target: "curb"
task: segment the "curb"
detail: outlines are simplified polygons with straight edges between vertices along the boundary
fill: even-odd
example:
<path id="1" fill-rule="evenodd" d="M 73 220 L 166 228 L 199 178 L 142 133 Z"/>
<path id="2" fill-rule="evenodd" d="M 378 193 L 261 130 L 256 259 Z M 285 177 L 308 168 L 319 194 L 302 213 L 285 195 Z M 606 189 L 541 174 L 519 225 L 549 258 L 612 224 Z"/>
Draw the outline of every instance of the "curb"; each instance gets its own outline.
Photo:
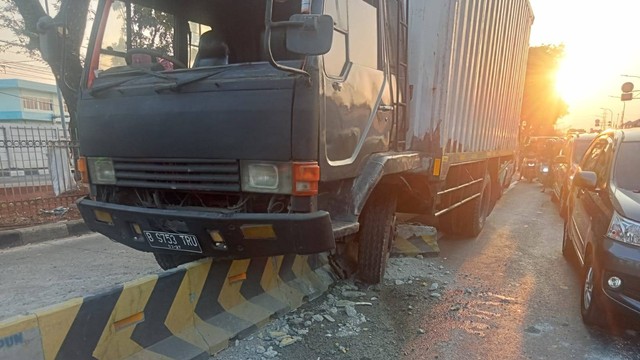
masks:
<path id="1" fill-rule="evenodd" d="M 15 247 L 21 246 L 69 237 L 83 235 L 91 232 L 83 220 L 71 220 L 69 221 L 61 222 L 11 230 L 0 231 L 0 250 Z"/>

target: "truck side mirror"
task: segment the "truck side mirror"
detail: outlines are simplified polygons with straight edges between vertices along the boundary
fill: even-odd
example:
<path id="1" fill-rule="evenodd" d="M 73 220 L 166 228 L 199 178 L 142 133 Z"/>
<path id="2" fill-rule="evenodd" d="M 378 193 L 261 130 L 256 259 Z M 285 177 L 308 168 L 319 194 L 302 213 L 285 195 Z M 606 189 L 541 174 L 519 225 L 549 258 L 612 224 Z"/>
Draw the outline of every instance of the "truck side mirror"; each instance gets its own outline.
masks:
<path id="1" fill-rule="evenodd" d="M 582 188 L 586 190 L 592 191 L 596 190 L 597 179 L 597 175 L 595 172 L 587 171 L 578 171 L 574 177 L 573 181 L 573 185 L 577 187 Z"/>
<path id="2" fill-rule="evenodd" d="M 57 59 L 61 59 L 62 55 L 63 41 L 62 27 L 54 22 L 54 20 L 49 16 L 42 16 L 37 22 L 36 26 L 39 36 L 39 48 L 44 60 L 48 62 L 54 61 Z"/>
<path id="3" fill-rule="evenodd" d="M 327 53 L 331 48 L 333 37 L 333 21 L 332 17 L 328 15 L 306 14 L 294 14 L 289 20 L 286 32 L 286 44 L 287 50 L 297 54 L 308 55 L 322 55 Z"/>

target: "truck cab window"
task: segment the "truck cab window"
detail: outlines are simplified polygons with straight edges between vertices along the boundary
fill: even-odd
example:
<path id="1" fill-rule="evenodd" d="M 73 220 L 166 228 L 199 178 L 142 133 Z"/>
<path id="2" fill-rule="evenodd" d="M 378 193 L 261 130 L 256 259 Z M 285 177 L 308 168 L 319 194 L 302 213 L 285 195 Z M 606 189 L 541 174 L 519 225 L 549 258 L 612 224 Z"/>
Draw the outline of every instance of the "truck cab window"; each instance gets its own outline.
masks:
<path id="1" fill-rule="evenodd" d="M 347 5 L 347 1 L 341 0 L 327 0 L 325 3 L 325 14 L 332 16 L 334 23 L 333 43 L 330 51 L 324 57 L 324 68 L 327 75 L 331 77 L 340 77 L 347 61 L 347 42 L 348 26 Z"/>
<path id="2" fill-rule="evenodd" d="M 189 20 L 189 28 L 190 32 L 189 41 L 188 48 L 189 46 L 188 57 L 188 61 L 189 67 L 193 67 L 194 62 L 197 54 L 201 35 L 206 32 L 212 29 L 209 25 L 200 24 Z"/>
<path id="3" fill-rule="evenodd" d="M 372 5 L 372 1 L 367 2 L 362 0 L 348 0 L 349 31 L 349 58 L 352 63 L 375 69 L 378 69 L 378 51 L 379 47 L 378 42 L 378 12 L 376 6 Z"/>
<path id="4" fill-rule="evenodd" d="M 128 50 L 144 48 L 156 50 L 171 57 L 174 53 L 174 16 L 168 13 L 137 4 L 133 4 L 115 0 L 111 5 L 100 52 L 99 66 L 97 70 L 105 70 L 109 68 L 126 65 L 125 56 Z"/>

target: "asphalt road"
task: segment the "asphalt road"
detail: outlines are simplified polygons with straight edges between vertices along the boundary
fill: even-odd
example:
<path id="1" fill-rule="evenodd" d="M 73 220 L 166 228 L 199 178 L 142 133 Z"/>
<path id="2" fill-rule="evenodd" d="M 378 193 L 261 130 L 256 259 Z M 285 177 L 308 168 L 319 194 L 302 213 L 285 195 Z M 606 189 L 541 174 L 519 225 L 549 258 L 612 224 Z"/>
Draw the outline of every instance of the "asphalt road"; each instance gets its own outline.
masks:
<path id="1" fill-rule="evenodd" d="M 70 299 L 97 293 L 127 281 L 133 280 L 145 275 L 156 273 L 161 271 L 151 254 L 139 252 L 114 242 L 96 233 L 84 236 L 52 241 L 4 250 L 0 250 L 0 320 Z"/>
<path id="2" fill-rule="evenodd" d="M 454 300 L 458 299 L 463 309 L 452 316 L 448 306 L 436 306 L 423 316 L 424 325 L 433 335 L 414 345 L 421 354 L 420 358 L 469 359 L 470 354 L 479 359 L 501 358 L 552 359 L 640 359 L 639 338 L 636 331 L 623 329 L 633 324 L 624 325 L 619 337 L 585 327 L 581 321 L 579 303 L 581 290 L 577 266 L 566 261 L 561 254 L 562 222 L 556 207 L 550 200 L 550 195 L 540 193 L 540 184 L 519 183 L 503 199 L 495 209 L 481 235 L 476 240 L 441 240 L 441 256 L 448 258 L 448 266 L 456 275 L 457 289 L 451 289 L 446 295 Z M 461 298 L 460 290 L 464 288 L 476 288 L 484 295 L 470 301 Z"/>
<path id="3" fill-rule="evenodd" d="M 617 335 L 584 326 L 580 317 L 579 304 L 580 288 L 577 269 L 566 261 L 561 254 L 562 221 L 549 195 L 540 193 L 540 184 L 521 183 L 512 188 L 495 208 L 480 236 L 475 239 L 444 239 L 439 242 L 441 253 L 437 259 L 390 259 L 384 285 L 377 287 L 354 287 L 363 293 L 357 299 L 347 299 L 345 291 L 355 286 L 352 282 L 342 281 L 328 294 L 283 319 L 279 319 L 255 336 L 236 342 L 233 347 L 217 355 L 216 359 L 244 360 L 276 357 L 284 359 L 352 359 L 356 360 L 425 359 L 465 360 L 470 359 L 640 359 L 640 338 L 635 330 L 620 329 Z M 370 302 L 372 306 L 356 306 L 357 314 L 348 315 L 336 304 L 345 300 Z M 282 348 L 275 337 L 285 333 L 299 339 L 293 344 Z M 336 322 L 316 321 L 315 315 L 330 315 Z M 412 275 L 402 277 L 401 273 Z"/>

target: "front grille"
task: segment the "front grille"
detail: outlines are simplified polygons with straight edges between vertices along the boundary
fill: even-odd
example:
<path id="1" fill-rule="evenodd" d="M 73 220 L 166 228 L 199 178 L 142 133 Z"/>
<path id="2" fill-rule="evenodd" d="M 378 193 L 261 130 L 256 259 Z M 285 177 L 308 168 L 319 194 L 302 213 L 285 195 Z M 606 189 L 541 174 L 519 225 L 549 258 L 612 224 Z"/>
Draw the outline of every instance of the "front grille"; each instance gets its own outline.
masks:
<path id="1" fill-rule="evenodd" d="M 240 192 L 240 175 L 238 161 L 234 160 L 179 160 L 157 159 L 113 159 L 116 181 L 117 186 L 125 187 L 148 188 L 179 190 L 190 190 L 222 192 Z"/>

